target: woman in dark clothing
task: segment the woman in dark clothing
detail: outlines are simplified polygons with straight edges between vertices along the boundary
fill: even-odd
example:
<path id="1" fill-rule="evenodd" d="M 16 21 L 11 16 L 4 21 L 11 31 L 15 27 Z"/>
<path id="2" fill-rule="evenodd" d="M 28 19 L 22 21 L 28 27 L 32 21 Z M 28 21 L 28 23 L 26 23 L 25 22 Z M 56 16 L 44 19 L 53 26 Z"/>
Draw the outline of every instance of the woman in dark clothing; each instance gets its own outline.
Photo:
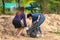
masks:
<path id="1" fill-rule="evenodd" d="M 16 35 L 19 36 L 22 34 L 23 28 L 26 27 L 27 27 L 26 20 L 24 12 L 24 7 L 21 7 L 20 10 L 16 15 L 13 20 L 13 26 L 14 24 L 15 28 L 18 28 L 17 33 Z M 21 21 L 23 18 L 24 26 L 24 27 L 21 25 Z"/>

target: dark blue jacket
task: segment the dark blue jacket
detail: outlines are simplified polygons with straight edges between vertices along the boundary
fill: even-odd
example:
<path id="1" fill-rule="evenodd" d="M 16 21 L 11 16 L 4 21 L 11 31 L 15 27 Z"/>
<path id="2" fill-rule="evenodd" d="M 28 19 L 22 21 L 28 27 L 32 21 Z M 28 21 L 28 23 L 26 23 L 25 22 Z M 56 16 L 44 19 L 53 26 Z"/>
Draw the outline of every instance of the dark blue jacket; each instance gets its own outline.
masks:
<path id="1" fill-rule="evenodd" d="M 24 24 L 25 28 L 27 26 L 26 22 L 26 18 L 24 13 L 19 14 L 21 15 L 16 15 L 14 18 L 14 20 L 19 21 L 23 19 Z"/>

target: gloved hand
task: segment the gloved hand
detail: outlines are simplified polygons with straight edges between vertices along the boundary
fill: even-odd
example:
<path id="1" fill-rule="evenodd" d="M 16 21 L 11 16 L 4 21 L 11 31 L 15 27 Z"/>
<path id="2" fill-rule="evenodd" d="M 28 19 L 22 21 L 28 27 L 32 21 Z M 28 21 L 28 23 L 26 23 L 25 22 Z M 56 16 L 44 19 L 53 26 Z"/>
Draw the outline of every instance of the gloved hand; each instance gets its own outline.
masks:
<path id="1" fill-rule="evenodd" d="M 36 21 L 39 22 L 39 20 Z"/>
<path id="2" fill-rule="evenodd" d="M 26 27 L 24 28 L 27 30 L 30 28 Z"/>

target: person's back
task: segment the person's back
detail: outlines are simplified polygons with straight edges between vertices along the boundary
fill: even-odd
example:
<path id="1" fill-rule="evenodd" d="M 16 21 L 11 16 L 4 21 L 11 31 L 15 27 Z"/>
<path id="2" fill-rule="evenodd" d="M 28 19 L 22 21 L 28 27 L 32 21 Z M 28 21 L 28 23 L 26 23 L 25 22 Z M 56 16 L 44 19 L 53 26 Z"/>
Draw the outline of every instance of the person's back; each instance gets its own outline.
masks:
<path id="1" fill-rule="evenodd" d="M 16 21 L 22 20 L 22 19 L 25 14 L 23 13 L 18 12 L 14 18 L 14 20 L 18 20 Z"/>
<path id="2" fill-rule="evenodd" d="M 33 18 L 32 17 L 33 21 L 32 19 L 33 22 L 37 20 L 39 15 L 40 15 L 40 18 L 43 18 L 45 16 L 43 14 L 39 13 L 36 13 L 32 14 Z"/>

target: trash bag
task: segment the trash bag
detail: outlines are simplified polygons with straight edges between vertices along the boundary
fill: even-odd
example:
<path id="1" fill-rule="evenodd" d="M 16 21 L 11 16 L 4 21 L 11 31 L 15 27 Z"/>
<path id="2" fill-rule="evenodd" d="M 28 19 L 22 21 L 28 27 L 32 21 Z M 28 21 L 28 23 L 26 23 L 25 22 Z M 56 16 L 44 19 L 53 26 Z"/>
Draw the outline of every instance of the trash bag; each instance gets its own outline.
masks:
<path id="1" fill-rule="evenodd" d="M 38 25 L 36 21 L 32 24 L 34 25 L 27 30 L 27 35 L 29 35 L 31 37 L 36 37 L 36 36 L 38 32 L 38 28 L 40 27 L 37 27 Z"/>

